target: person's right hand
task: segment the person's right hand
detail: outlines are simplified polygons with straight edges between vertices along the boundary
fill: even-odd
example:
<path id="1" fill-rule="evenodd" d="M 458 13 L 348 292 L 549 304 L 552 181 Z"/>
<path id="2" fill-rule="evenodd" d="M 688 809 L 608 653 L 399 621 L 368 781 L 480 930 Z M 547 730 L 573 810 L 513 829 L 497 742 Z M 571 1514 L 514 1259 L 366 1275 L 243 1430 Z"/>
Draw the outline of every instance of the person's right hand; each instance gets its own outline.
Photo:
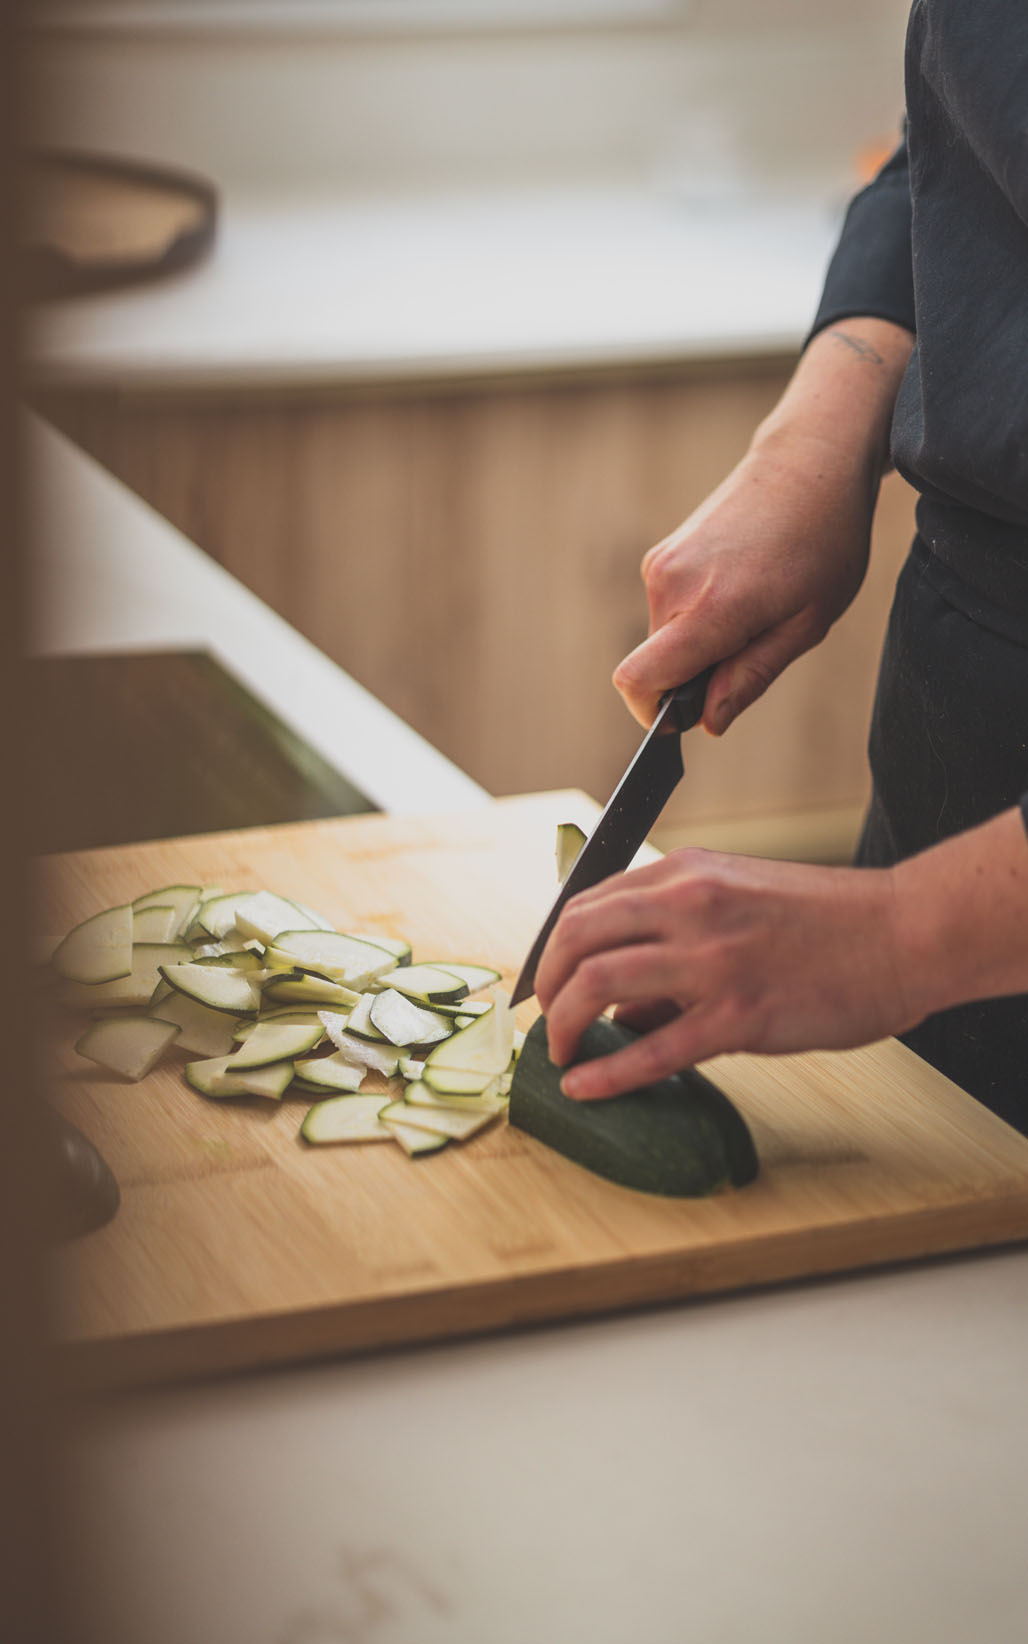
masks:
<path id="1" fill-rule="evenodd" d="M 818 643 L 853 599 L 866 572 L 873 512 L 886 457 L 888 425 L 897 386 L 910 352 L 910 335 L 888 322 L 858 320 L 822 333 L 810 346 L 780 405 L 758 432 L 749 452 L 717 490 L 678 528 L 646 554 L 641 565 L 649 603 L 650 636 L 617 667 L 613 680 L 637 720 L 650 724 L 662 694 L 718 662 L 707 692 L 703 724 L 719 735 L 743 709 L 755 701 L 790 662 Z"/>

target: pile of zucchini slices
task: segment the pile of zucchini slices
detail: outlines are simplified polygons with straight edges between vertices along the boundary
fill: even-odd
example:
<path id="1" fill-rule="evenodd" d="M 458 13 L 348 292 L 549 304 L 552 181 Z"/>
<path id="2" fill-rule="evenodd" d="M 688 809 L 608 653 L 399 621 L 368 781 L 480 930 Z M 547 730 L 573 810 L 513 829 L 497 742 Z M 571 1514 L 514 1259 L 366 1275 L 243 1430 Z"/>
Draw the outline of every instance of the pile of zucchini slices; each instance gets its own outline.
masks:
<path id="1" fill-rule="evenodd" d="M 279 1101 L 287 1091 L 316 1096 L 299 1129 L 310 1145 L 393 1140 L 414 1157 L 475 1135 L 504 1112 L 520 1041 L 506 994 L 494 987 L 500 972 L 480 964 L 447 961 L 414 963 L 409 943 L 391 937 L 337 931 L 319 913 L 277 894 L 176 885 L 148 892 L 130 903 L 98 913 L 71 930 L 51 956 L 62 1005 L 97 1017 L 74 1045 L 79 1054 L 131 1081 L 144 1078 L 170 1048 L 192 1054 L 183 1071 L 189 1085 L 209 1100 L 253 1095 Z"/>

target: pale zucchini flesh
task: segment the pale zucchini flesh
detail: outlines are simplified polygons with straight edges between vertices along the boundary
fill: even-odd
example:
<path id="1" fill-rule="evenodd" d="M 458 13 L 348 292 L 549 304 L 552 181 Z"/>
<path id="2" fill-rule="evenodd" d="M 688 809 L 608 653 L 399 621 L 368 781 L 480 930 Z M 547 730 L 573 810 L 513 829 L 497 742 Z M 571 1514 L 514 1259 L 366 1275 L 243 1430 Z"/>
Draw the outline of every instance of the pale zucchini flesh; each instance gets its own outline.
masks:
<path id="1" fill-rule="evenodd" d="M 402 1122 L 394 1118 L 384 1117 L 380 1121 L 387 1125 L 393 1136 L 409 1157 L 417 1157 L 437 1152 L 449 1145 L 451 1138 L 442 1134 L 421 1129 Z"/>
<path id="2" fill-rule="evenodd" d="M 73 982 L 66 985 L 61 994 L 62 1000 L 70 1009 L 101 1010 L 148 1006 L 161 981 L 161 965 L 187 962 L 192 951 L 184 945 L 172 944 L 134 944 L 132 951 L 132 967 L 128 975 L 110 981 L 88 986 Z"/>
<path id="3" fill-rule="evenodd" d="M 312 1088 L 342 1092 L 356 1092 L 362 1084 L 367 1072 L 365 1068 L 346 1063 L 336 1052 L 328 1056 L 297 1059 L 294 1065 L 296 1075 Z"/>
<path id="4" fill-rule="evenodd" d="M 113 1017 L 93 1024 L 77 1041 L 75 1048 L 80 1055 L 129 1080 L 138 1081 L 151 1071 L 165 1050 L 178 1034 L 178 1026 L 147 1017 Z"/>
<path id="5" fill-rule="evenodd" d="M 501 1109 L 497 1107 L 467 1111 L 438 1107 L 419 1107 L 397 1100 L 382 1110 L 381 1117 L 384 1121 L 395 1121 L 456 1140 L 465 1140 L 494 1121 Z"/>
<path id="6" fill-rule="evenodd" d="M 377 978 L 383 986 L 393 988 L 418 1003 L 432 1004 L 436 1002 L 455 1003 L 464 998 L 469 991 L 467 983 L 453 973 L 444 970 L 438 966 L 419 963 L 394 969 Z"/>
<path id="7" fill-rule="evenodd" d="M 252 1095 L 275 1100 L 281 1099 L 292 1080 L 293 1064 L 287 1061 L 250 1069 L 232 1071 L 232 1057 L 223 1057 L 185 1064 L 184 1074 L 188 1083 L 204 1096 L 215 1099 Z"/>
<path id="8" fill-rule="evenodd" d="M 129 976 L 133 968 L 133 908 L 128 904 L 108 909 L 92 916 L 72 929 L 54 951 L 51 962 L 54 970 L 63 980 L 85 986 L 101 985 Z"/>
<path id="9" fill-rule="evenodd" d="M 240 1016 L 257 1013 L 261 998 L 260 988 L 254 977 L 259 973 L 244 973 L 218 965 L 204 966 L 189 962 L 161 966 L 161 974 L 177 990 L 211 1008 Z"/>
<path id="10" fill-rule="evenodd" d="M 323 1030 L 320 1022 L 316 1027 L 278 1021 L 257 1023 L 253 1031 L 231 1056 L 229 1070 L 233 1072 L 290 1060 L 310 1053 L 322 1038 Z"/>
<path id="11" fill-rule="evenodd" d="M 340 1095 L 316 1104 L 311 1108 L 300 1126 L 300 1136 L 311 1145 L 340 1144 L 373 1141 L 394 1140 L 392 1130 L 379 1119 L 379 1112 L 389 1105 L 387 1097 L 380 1095 Z"/>
<path id="12" fill-rule="evenodd" d="M 175 1042 L 177 1047 L 203 1058 L 212 1058 L 230 1055 L 234 1048 L 234 1033 L 238 1024 L 237 1020 L 223 1012 L 213 1010 L 193 999 L 172 989 L 170 984 L 166 984 L 169 996 L 150 1004 L 150 1017 L 175 1025 L 179 1031 Z"/>
<path id="13" fill-rule="evenodd" d="M 449 1019 L 417 1005 L 396 989 L 388 988 L 371 997 L 369 1012 L 370 1025 L 382 1036 L 396 1046 L 407 1047 L 432 1044 L 450 1036 L 453 1026 Z M 349 1026 L 352 1031 L 364 1031 L 355 1024 L 354 1013 L 350 1016 Z"/>

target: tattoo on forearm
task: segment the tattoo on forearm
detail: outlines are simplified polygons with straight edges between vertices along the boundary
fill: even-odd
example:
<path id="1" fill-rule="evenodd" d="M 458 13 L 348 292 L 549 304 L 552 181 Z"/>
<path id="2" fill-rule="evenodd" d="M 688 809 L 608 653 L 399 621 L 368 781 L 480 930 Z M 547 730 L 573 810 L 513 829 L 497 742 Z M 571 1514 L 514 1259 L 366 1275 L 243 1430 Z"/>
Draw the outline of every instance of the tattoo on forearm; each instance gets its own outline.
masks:
<path id="1" fill-rule="evenodd" d="M 853 335 L 834 328 L 830 333 L 832 337 L 852 350 L 861 358 L 873 364 L 881 365 L 885 363 L 883 356 L 869 343 L 862 339 Z"/>

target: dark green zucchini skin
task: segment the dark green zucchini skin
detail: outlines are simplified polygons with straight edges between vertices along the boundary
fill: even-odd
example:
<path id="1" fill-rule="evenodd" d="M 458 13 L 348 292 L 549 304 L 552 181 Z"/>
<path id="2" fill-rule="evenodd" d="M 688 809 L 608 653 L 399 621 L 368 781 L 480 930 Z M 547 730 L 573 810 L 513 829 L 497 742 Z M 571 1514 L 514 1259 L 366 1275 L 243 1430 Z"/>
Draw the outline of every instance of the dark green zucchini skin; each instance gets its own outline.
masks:
<path id="1" fill-rule="evenodd" d="M 562 1095 L 559 1086 L 563 1070 L 556 1067 L 548 1056 L 545 1018 L 540 1017 L 528 1032 L 518 1060 L 510 1092 L 509 1122 L 595 1173 L 632 1189 L 673 1197 L 697 1197 L 750 1182 L 758 1171 L 757 1155 L 746 1122 L 726 1096 L 704 1076 L 691 1068 L 620 1096 L 600 1101 L 574 1101 Z M 601 1016 L 582 1035 L 575 1061 L 591 1060 L 625 1047 L 638 1036 L 630 1029 Z"/>

